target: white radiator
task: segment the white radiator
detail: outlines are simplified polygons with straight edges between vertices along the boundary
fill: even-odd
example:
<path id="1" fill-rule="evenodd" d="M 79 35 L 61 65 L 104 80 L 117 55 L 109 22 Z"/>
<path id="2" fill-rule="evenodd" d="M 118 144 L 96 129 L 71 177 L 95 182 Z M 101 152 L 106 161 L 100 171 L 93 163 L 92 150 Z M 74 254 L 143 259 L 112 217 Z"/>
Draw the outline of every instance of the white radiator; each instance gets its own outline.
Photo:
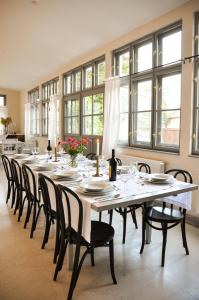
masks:
<path id="1" fill-rule="evenodd" d="M 138 157 L 131 156 L 119 154 L 116 156 L 121 159 L 123 165 L 129 165 L 135 162 L 143 162 L 148 164 L 151 168 L 151 172 L 154 173 L 164 173 L 165 169 L 165 163 L 162 161 L 160 161 L 149 159 Z"/>

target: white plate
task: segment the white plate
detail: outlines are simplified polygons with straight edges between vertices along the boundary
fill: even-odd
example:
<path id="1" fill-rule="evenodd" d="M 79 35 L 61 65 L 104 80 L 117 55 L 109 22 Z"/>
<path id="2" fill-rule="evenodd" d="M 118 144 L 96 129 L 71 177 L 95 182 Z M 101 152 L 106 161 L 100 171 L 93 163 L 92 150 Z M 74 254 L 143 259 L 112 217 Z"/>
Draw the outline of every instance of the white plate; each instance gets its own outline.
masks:
<path id="1" fill-rule="evenodd" d="M 53 170 L 54 166 L 50 164 L 37 164 L 39 165 L 34 165 L 34 170 L 37 171 L 48 171 Z"/>
<path id="2" fill-rule="evenodd" d="M 110 189 L 111 186 L 109 182 L 103 181 L 88 181 L 90 182 L 85 182 L 80 185 L 80 187 L 84 189 L 85 190 L 93 192 L 104 191 L 108 189 Z"/>
<path id="3" fill-rule="evenodd" d="M 81 187 L 81 185 L 80 185 L 77 190 L 77 192 L 78 192 L 85 195 L 90 196 L 101 196 L 105 195 L 110 194 L 114 191 L 115 191 L 113 187 L 111 185 L 109 189 L 98 191 L 89 191 Z"/>
<path id="4" fill-rule="evenodd" d="M 173 176 L 168 174 L 158 173 L 155 173 L 151 174 L 148 176 L 149 180 L 154 181 L 159 181 L 161 182 L 164 181 L 162 182 L 167 181 L 173 179 Z"/>
<path id="5" fill-rule="evenodd" d="M 62 177 L 75 178 L 79 177 L 81 175 L 76 171 L 72 171 L 70 170 L 66 171 L 62 170 L 64 171 L 57 171 L 54 175 L 58 177 Z"/>
<path id="6" fill-rule="evenodd" d="M 29 155 L 31 154 L 27 154 L 21 153 L 23 154 L 16 154 L 15 153 L 14 158 L 19 159 L 23 159 L 31 156 Z"/>

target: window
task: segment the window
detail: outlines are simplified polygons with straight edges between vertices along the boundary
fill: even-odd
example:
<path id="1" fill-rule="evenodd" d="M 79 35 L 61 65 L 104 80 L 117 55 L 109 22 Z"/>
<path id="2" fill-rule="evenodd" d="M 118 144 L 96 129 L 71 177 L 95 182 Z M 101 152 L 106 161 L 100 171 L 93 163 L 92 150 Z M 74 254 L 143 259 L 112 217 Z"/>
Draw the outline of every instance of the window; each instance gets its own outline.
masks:
<path id="1" fill-rule="evenodd" d="M 59 78 L 55 78 L 55 79 L 49 81 L 43 84 L 42 85 L 42 116 L 41 120 L 42 124 L 42 135 L 46 135 L 48 134 L 49 120 L 49 106 L 50 96 L 53 95 L 57 95 L 59 92 Z"/>
<path id="2" fill-rule="evenodd" d="M 1 95 L 0 93 L 0 120 L 1 118 L 5 118 L 7 117 L 7 113 L 6 100 L 6 95 Z M 5 133 L 4 131 L 4 127 L 1 123 L 0 121 L 0 134 L 4 134 Z"/>
<path id="3" fill-rule="evenodd" d="M 115 75 L 121 76 L 120 99 L 120 124 L 119 143 L 135 147 L 175 152 L 179 151 L 180 118 L 181 96 L 181 24 L 177 23 L 132 43 L 119 50 L 114 50 L 114 65 Z"/>
<path id="4" fill-rule="evenodd" d="M 199 57 L 197 57 L 195 58 L 194 73 L 194 98 L 193 117 L 193 135 L 192 150 L 192 154 L 199 155 Z M 199 55 L 199 41 L 198 37 L 199 33 L 199 13 L 197 13 L 195 17 L 195 46 L 194 48 L 196 57 L 198 55 Z"/>
<path id="5" fill-rule="evenodd" d="M 30 134 L 33 135 L 39 135 L 40 125 L 40 109 L 39 92 L 39 88 L 36 88 L 28 92 L 28 94 L 29 102 L 31 106 L 30 110 L 31 110 L 30 114 L 31 120 L 30 125 L 31 123 Z"/>
<path id="6" fill-rule="evenodd" d="M 65 135 L 86 135 L 92 137 L 99 136 L 103 136 L 103 122 L 104 100 L 104 91 L 105 69 L 105 63 L 104 57 L 95 60 L 65 74 L 64 75 L 64 131 Z"/>
<path id="7" fill-rule="evenodd" d="M 6 95 L 0 95 L 0 107 L 2 107 L 6 106 Z"/>

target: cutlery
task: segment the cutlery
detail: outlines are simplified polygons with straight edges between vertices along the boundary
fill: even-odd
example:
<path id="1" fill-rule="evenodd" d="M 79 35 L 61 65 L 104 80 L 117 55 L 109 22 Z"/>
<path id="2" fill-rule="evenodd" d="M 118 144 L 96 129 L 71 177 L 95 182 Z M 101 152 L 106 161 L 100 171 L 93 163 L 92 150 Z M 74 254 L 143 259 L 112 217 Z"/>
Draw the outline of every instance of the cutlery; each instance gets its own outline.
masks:
<path id="1" fill-rule="evenodd" d="M 98 201 L 95 201 L 95 203 L 99 203 L 109 201 L 116 199 L 118 199 L 120 196 L 120 194 L 116 194 L 116 195 L 109 197 L 105 196 L 107 197 L 97 197 L 94 199 Z"/>

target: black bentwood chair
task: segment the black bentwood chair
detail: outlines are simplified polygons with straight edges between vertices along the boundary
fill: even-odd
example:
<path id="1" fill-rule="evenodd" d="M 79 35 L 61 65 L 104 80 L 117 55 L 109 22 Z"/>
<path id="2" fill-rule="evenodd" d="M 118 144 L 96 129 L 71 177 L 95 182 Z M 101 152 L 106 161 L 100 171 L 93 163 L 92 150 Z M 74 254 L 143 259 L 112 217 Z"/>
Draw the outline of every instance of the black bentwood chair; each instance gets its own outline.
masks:
<path id="1" fill-rule="evenodd" d="M 19 210 L 18 215 L 18 221 L 20 221 L 21 216 L 22 216 L 24 204 L 27 197 L 25 193 L 24 198 L 23 197 L 23 193 L 27 192 L 25 190 L 25 188 L 23 182 L 22 169 L 19 163 L 14 159 L 12 159 L 11 162 L 12 171 L 16 189 L 16 201 L 15 205 L 14 214 L 16 214 L 17 210 Z"/>
<path id="2" fill-rule="evenodd" d="M 126 236 L 126 232 L 127 214 L 130 213 L 131 213 L 132 218 L 134 225 L 135 223 L 135 228 L 138 229 L 136 214 L 136 210 L 141 207 L 142 207 L 142 204 L 134 204 L 132 205 L 131 205 L 126 208 L 121 208 L 115 209 L 123 218 L 123 237 L 122 241 L 123 245 L 125 242 Z M 138 171 L 140 172 L 151 173 L 151 169 L 149 165 L 145 163 L 140 162 L 140 163 L 136 164 L 138 165 Z"/>
<path id="3" fill-rule="evenodd" d="M 53 181 L 48 177 L 42 174 L 39 174 L 39 185 L 41 190 L 43 202 L 43 206 L 45 217 L 46 222 L 45 227 L 45 231 L 41 248 L 44 249 L 46 244 L 48 243 L 50 228 L 51 228 L 51 224 L 56 220 L 56 232 L 55 247 L 53 263 L 56 263 L 57 258 L 59 250 L 59 223 L 57 211 L 57 202 L 56 204 L 57 198 L 57 188 Z"/>
<path id="4" fill-rule="evenodd" d="M 110 262 L 110 266 L 113 283 L 117 284 L 114 271 L 114 249 L 113 244 L 114 230 L 112 226 L 103 222 L 95 221 L 91 221 L 91 241 L 89 242 L 84 239 L 82 235 L 83 217 L 83 208 L 82 203 L 77 194 L 68 188 L 60 185 L 58 185 L 58 209 L 60 221 L 61 236 L 59 256 L 54 275 L 54 280 L 56 280 L 58 272 L 62 269 L 63 262 L 67 245 L 68 244 L 75 244 L 75 258 L 74 256 L 72 275 L 67 299 L 71 300 L 80 272 L 82 266 L 85 258 L 88 253 L 92 254 L 91 255 L 92 265 L 94 265 L 94 255 L 93 257 L 94 248 L 99 247 L 109 247 Z M 77 231 L 73 229 L 71 223 L 74 206 L 78 215 L 78 227 Z M 86 246 L 86 250 L 80 260 L 80 250 L 82 246 Z"/>
<path id="5" fill-rule="evenodd" d="M 2 154 L 4 155 L 1 156 L 4 169 L 7 181 L 8 186 L 7 188 L 7 192 L 6 203 L 8 203 L 8 201 L 11 195 L 11 191 L 12 193 L 12 197 L 11 208 L 13 208 L 15 200 L 15 195 L 16 189 L 13 177 L 13 174 L 10 160 L 9 159 L 6 155 Z"/>
<path id="6" fill-rule="evenodd" d="M 31 227 L 30 238 L 33 238 L 34 231 L 36 230 L 36 227 L 38 219 L 41 209 L 43 205 L 40 201 L 40 199 L 38 187 L 35 176 L 33 172 L 27 165 L 23 165 L 22 167 L 22 171 L 24 183 L 24 187 L 25 187 L 28 204 L 26 216 L 24 226 L 25 229 L 29 221 L 31 213 L 33 207 L 33 212 L 32 223 Z"/>
<path id="7" fill-rule="evenodd" d="M 186 255 L 189 255 L 189 252 L 187 244 L 185 227 L 186 209 L 179 207 L 178 209 L 174 209 L 173 204 L 167 205 L 163 201 L 162 207 L 158 206 L 146 207 L 146 204 L 144 205 L 142 223 L 142 243 L 140 251 L 140 254 L 142 254 L 144 247 L 145 242 L 145 238 L 146 224 L 147 224 L 154 229 L 161 230 L 163 235 L 162 254 L 161 266 L 164 267 L 165 258 L 165 254 L 167 238 L 167 230 L 172 228 L 181 223 L 181 227 L 183 246 L 185 249 Z M 189 172 L 179 169 L 171 169 L 165 172 L 166 174 L 170 174 L 174 176 L 174 178 L 182 179 L 185 182 L 191 183 L 193 182 L 191 174 Z M 151 222 L 161 223 L 161 227 L 154 226 Z"/>
<path id="8" fill-rule="evenodd" d="M 86 155 L 86 159 L 87 158 L 90 160 L 95 160 L 96 158 L 96 153 L 89 153 Z"/>

